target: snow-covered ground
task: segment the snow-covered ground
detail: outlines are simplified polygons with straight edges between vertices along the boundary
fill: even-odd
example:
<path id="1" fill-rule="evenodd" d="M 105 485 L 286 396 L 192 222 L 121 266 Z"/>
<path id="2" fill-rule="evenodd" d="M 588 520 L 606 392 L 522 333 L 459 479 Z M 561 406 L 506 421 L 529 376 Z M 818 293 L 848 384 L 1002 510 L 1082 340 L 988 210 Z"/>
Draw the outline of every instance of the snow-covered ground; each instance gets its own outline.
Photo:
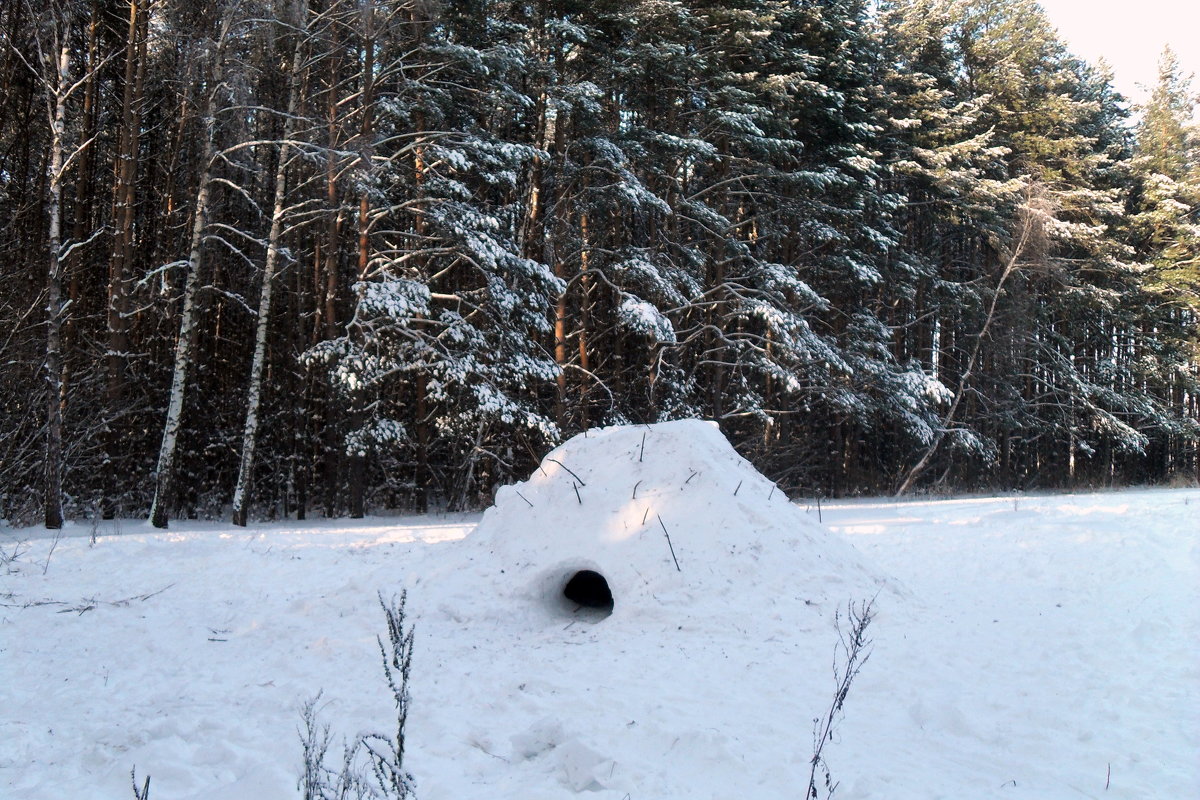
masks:
<path id="1" fill-rule="evenodd" d="M 408 610 L 416 625 L 408 760 L 421 800 L 551 800 L 579 795 L 616 800 L 801 799 L 808 782 L 813 720 L 826 710 L 834 693 L 835 610 L 875 595 L 874 652 L 855 682 L 825 755 L 841 798 L 1195 798 L 1200 792 L 1200 491 L 1192 489 L 942 500 L 828 502 L 818 510 L 801 498 L 792 504 L 715 439 L 689 428 L 685 443 L 656 426 L 643 449 L 636 428 L 567 445 L 522 487 L 502 491 L 490 514 L 271 524 L 242 529 L 214 523 L 176 523 L 165 533 L 133 521 L 100 527 L 73 526 L 57 544 L 41 530 L 0 530 L 0 768 L 2 800 L 130 799 L 129 770 L 151 775 L 154 800 L 272 800 L 298 796 L 300 706 L 322 689 L 321 715 L 339 738 L 394 725 L 375 638 L 384 628 L 377 597 L 408 589 Z M 612 616 L 578 614 L 557 592 L 567 575 L 585 567 L 606 575 L 616 600 Z"/>

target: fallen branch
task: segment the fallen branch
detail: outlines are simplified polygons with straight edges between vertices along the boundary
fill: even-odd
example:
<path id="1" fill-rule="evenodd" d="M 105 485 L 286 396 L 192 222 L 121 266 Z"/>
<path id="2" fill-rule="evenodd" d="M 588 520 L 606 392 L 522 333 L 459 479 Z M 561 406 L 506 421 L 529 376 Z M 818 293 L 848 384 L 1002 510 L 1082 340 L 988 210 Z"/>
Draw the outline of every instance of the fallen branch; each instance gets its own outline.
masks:
<path id="1" fill-rule="evenodd" d="M 30 601 L 20 604 L 8 604 L 0 603 L 1 606 L 27 608 L 43 606 L 67 606 L 57 613 L 64 613 L 75 611 L 81 614 L 94 609 L 100 605 L 105 605 L 115 607 L 127 607 L 133 602 L 143 602 L 164 592 L 176 584 L 172 583 L 156 591 L 113 601 L 99 601 L 94 598 L 86 598 L 73 605 L 65 601 L 48 600 Z"/>

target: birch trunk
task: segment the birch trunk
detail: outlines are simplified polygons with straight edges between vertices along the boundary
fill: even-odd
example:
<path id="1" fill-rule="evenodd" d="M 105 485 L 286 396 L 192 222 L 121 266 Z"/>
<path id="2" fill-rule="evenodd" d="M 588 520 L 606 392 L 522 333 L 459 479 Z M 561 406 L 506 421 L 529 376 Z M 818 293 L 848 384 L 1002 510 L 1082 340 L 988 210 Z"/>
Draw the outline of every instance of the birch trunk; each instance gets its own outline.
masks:
<path id="1" fill-rule="evenodd" d="M 174 498 L 177 441 L 188 379 L 192 367 L 195 341 L 196 303 L 201 267 L 203 241 L 207 223 L 215 137 L 214 96 L 220 88 L 223 78 L 222 58 L 231 20 L 227 18 L 223 22 L 214 63 L 213 88 L 208 97 L 203 120 L 205 135 L 201 156 L 203 167 L 196 195 L 179 332 L 175 348 L 172 384 L 157 464 L 155 492 L 150 511 L 150 521 L 154 527 L 166 529 L 169 523 L 169 508 Z"/>
<path id="2" fill-rule="evenodd" d="M 61 243 L 62 180 L 64 169 L 63 145 L 65 133 L 66 95 L 69 78 L 70 49 L 65 43 L 58 53 L 49 169 L 47 305 L 47 332 L 45 366 L 47 385 L 47 425 L 44 494 L 44 524 L 47 529 L 60 529 L 63 524 L 62 493 L 63 447 L 62 386 L 62 343 L 61 336 L 63 315 L 60 249 Z"/>
<path id="3" fill-rule="evenodd" d="M 295 47 L 289 80 L 289 94 L 287 115 L 275 179 L 275 189 L 272 219 L 262 277 L 262 284 L 257 317 L 255 343 L 250 379 L 239 471 L 233 499 L 233 523 L 245 527 L 250 499 L 262 388 L 272 296 L 273 281 L 278 264 L 285 213 L 287 163 L 291 148 L 298 102 L 298 74 L 301 64 L 301 49 L 299 38 Z"/>
<path id="4" fill-rule="evenodd" d="M 93 196 L 93 140 L 98 134 L 99 60 L 99 30 L 101 23 L 101 10 L 98 0 L 92 0 L 88 29 L 84 80 L 81 136 L 82 142 L 76 155 L 78 166 L 76 170 L 72 242 L 76 244 L 75 253 L 62 264 L 61 271 L 69 307 L 77 310 L 83 288 L 81 278 L 85 270 L 87 250 L 82 244 L 88 236 L 88 227 L 92 220 Z M 78 326 L 74 314 L 63 318 L 62 337 L 62 379 L 63 413 L 66 414 L 66 401 L 73 379 L 71 360 L 66 355 L 77 350 Z"/>
<path id="5" fill-rule="evenodd" d="M 369 186 L 368 178 L 373 172 L 373 116 L 376 40 L 374 6 L 368 3 L 363 10 L 363 33 L 362 112 L 359 147 L 359 159 L 364 186 Z M 357 222 L 358 233 L 357 266 L 358 282 L 366 281 L 369 275 L 370 253 L 371 202 L 368 189 L 364 188 L 360 195 Z M 351 519 L 361 519 L 365 514 L 366 455 L 361 452 L 349 453 L 350 508 L 349 512 Z M 365 401 L 360 388 L 352 402 L 352 424 L 357 428 L 363 417 L 361 408 Z"/>

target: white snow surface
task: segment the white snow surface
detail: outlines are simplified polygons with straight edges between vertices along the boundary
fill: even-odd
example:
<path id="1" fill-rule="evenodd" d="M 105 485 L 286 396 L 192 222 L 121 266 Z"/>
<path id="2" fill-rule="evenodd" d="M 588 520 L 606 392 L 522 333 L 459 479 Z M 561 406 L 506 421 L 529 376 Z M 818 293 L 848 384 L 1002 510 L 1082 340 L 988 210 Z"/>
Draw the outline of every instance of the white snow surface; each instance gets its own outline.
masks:
<path id="1" fill-rule="evenodd" d="M 365 731 L 391 732 L 394 718 L 375 639 L 385 628 L 377 598 L 405 590 L 416 635 L 407 762 L 422 800 L 595 798 L 669 800 L 802 798 L 807 784 L 813 723 L 832 701 L 838 627 L 847 602 L 875 598 L 874 651 L 853 685 L 826 755 L 840 798 L 1200 798 L 1200 489 L 1134 490 L 1089 494 L 825 502 L 790 501 L 732 451 L 712 424 L 681 422 L 588 432 L 550 453 L 527 482 L 501 490 L 487 514 L 262 524 L 244 530 L 217 523 L 173 522 L 170 533 L 127 522 L 70 528 L 60 541 L 36 529 L 0 529 L 0 799 L 130 798 L 129 770 L 151 775 L 154 800 L 271 800 L 298 797 L 300 706 L 322 689 L 321 716 L 339 739 Z M 603 573 L 615 597 L 611 617 L 579 609 L 561 597 L 561 586 L 579 568 Z"/>

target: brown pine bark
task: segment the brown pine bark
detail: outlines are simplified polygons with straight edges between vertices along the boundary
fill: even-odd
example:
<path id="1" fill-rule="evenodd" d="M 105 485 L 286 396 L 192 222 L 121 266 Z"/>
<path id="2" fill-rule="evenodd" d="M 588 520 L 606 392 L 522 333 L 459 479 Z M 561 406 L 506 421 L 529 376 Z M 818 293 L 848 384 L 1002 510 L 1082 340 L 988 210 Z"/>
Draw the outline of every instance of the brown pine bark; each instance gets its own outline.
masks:
<path id="1" fill-rule="evenodd" d="M 102 516 L 109 520 L 115 515 L 115 498 L 117 491 L 115 463 L 124 444 L 124 422 L 122 418 L 130 343 L 128 335 L 129 299 L 135 236 L 136 188 L 145 70 L 145 36 L 148 19 L 148 0 L 129 0 L 129 9 L 119 143 L 115 165 L 114 230 L 109 272 L 106 368 L 107 378 L 105 428 L 105 481 Z"/>

